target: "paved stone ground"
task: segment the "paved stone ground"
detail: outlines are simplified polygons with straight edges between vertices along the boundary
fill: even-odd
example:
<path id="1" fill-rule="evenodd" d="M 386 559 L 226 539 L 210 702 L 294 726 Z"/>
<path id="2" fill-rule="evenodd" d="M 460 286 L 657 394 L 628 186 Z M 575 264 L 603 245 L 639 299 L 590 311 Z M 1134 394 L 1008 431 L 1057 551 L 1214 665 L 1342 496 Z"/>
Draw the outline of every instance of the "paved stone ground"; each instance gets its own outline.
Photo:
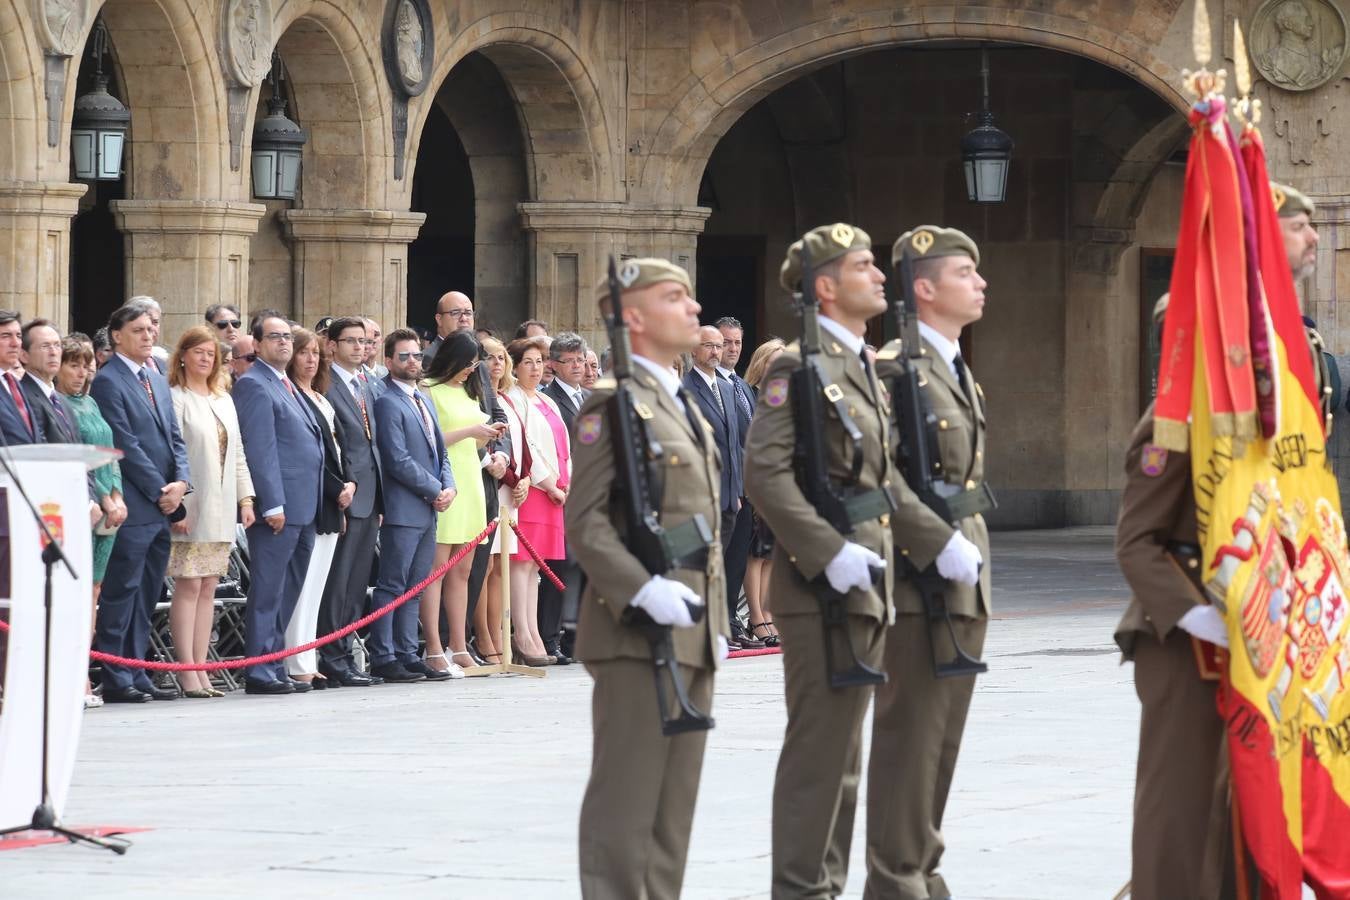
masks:
<path id="1" fill-rule="evenodd" d="M 232 696 L 217 700 L 113 706 L 89 713 L 67 822 L 148 826 L 125 857 L 64 845 L 0 853 L 0 896 L 10 898 L 401 897 L 472 898 L 577 896 L 575 822 L 589 767 L 589 678 L 575 666 L 550 670 L 546 680 L 500 677 L 439 684 L 340 690 L 281 698 Z M 1113 562 L 1109 528 L 995 535 L 996 614 L 986 653 L 992 670 L 980 679 L 947 817 L 945 874 L 962 899 L 1111 898 L 1126 880 L 1137 714 L 1130 669 L 1119 667 L 1110 636 L 1127 592 Z M 784 722 L 778 657 L 732 661 L 720 678 L 685 887 L 690 899 L 768 896 L 771 786 Z M 861 894 L 864 813 L 859 810 L 848 896 Z"/>

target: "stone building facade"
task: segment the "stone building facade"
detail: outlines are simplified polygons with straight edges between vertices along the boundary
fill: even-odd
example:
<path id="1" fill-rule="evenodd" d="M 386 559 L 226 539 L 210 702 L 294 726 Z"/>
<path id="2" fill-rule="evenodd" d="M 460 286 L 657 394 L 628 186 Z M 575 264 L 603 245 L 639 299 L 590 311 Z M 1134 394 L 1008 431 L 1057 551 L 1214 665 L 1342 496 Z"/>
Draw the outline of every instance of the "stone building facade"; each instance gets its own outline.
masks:
<path id="1" fill-rule="evenodd" d="M 809 226 L 841 218 L 862 225 L 882 244 L 920 220 L 960 226 L 981 242 L 990 301 L 966 348 L 989 398 L 990 478 L 1003 502 L 995 521 L 1020 526 L 1112 521 L 1126 437 L 1149 392 L 1146 319 L 1174 245 L 1187 130 L 1179 72 L 1193 63 L 1192 0 L 943 0 L 0 0 L 0 286 L 0 305 L 90 330 L 129 294 L 153 294 L 165 304 L 167 340 L 216 302 L 277 307 L 310 324 L 323 315 L 362 311 L 386 324 L 428 324 L 435 297 L 451 287 L 470 291 L 486 323 L 503 329 L 528 316 L 600 336 L 591 296 L 608 254 L 664 255 L 694 270 L 707 315 L 738 314 L 753 337 L 793 333 L 793 319 L 775 279 L 785 244 Z M 1336 298 L 1350 289 L 1350 157 L 1338 150 L 1350 110 L 1343 0 L 1209 0 L 1218 61 L 1232 69 L 1232 22 L 1242 22 L 1254 53 L 1272 171 L 1319 201 L 1320 262 L 1303 295 L 1334 350 L 1350 349 L 1350 323 L 1337 316 Z M 111 90 L 132 112 L 122 180 L 89 185 L 72 181 L 70 127 L 75 98 L 90 86 L 89 36 L 100 16 L 108 34 Z M 991 207 L 966 200 L 958 145 L 980 103 L 980 47 L 991 59 L 991 110 L 1016 143 L 1006 202 Z M 307 132 L 300 192 L 294 201 L 254 199 L 249 164 L 253 127 L 275 89 Z"/>

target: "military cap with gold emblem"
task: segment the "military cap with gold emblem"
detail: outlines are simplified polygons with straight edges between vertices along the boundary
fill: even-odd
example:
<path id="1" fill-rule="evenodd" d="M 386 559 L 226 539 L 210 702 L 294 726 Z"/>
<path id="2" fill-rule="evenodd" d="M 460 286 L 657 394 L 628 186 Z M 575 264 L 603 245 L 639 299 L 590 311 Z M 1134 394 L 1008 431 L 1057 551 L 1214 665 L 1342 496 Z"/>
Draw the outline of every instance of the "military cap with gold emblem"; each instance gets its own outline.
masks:
<path id="1" fill-rule="evenodd" d="M 959 229 L 928 225 L 921 225 L 901 235 L 892 246 L 892 265 L 897 265 L 906 257 L 912 262 L 958 255 L 967 255 L 978 265 L 980 259 L 977 244 L 967 235 Z"/>
<path id="2" fill-rule="evenodd" d="M 870 250 L 872 245 L 869 235 L 861 229 L 844 223 L 815 227 L 790 246 L 780 269 L 780 284 L 786 291 L 793 292 L 799 290 L 801 277 L 801 258 L 803 243 L 807 247 L 811 265 L 816 268 L 834 261 L 850 252 L 858 250 Z"/>
<path id="3" fill-rule="evenodd" d="M 1271 182 L 1270 186 L 1275 207 L 1279 217 L 1290 217 L 1302 213 L 1311 216 L 1315 210 L 1315 204 L 1306 195 L 1294 188 L 1289 186 Z"/>
<path id="4" fill-rule="evenodd" d="M 624 260 L 618 265 L 617 278 L 624 292 L 642 289 L 662 282 L 671 281 L 681 284 L 692 294 L 693 288 L 688 272 L 684 268 L 666 260 L 657 258 L 633 258 Z M 596 288 L 597 301 L 607 300 L 609 295 L 608 278 L 600 280 Z"/>

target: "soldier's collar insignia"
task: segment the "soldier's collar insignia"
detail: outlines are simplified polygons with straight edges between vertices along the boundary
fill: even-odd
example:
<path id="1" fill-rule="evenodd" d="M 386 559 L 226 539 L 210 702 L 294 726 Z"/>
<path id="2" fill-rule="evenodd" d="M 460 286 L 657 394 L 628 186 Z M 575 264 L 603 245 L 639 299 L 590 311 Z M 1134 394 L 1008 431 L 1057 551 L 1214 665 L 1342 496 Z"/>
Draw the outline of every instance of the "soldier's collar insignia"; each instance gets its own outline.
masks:
<path id="1" fill-rule="evenodd" d="M 596 412 L 580 417 L 577 424 L 577 440 L 584 445 L 592 445 L 600 438 L 602 427 L 602 416 Z"/>
<path id="2" fill-rule="evenodd" d="M 1167 464 L 1168 450 L 1155 444 L 1148 444 L 1143 447 L 1140 460 L 1140 469 L 1143 474 L 1149 477 L 1157 477 L 1164 473 Z"/>
<path id="3" fill-rule="evenodd" d="M 788 395 L 788 380 L 784 378 L 775 378 L 766 383 L 764 393 L 764 398 L 767 405 L 774 408 L 782 406 L 786 402 Z"/>
<path id="4" fill-rule="evenodd" d="M 831 230 L 831 239 L 837 244 L 842 247 L 851 247 L 855 239 L 855 230 L 850 226 L 844 223 L 840 223 L 833 226 Z"/>
<path id="5" fill-rule="evenodd" d="M 636 262 L 628 261 L 618 270 L 617 277 L 621 285 L 626 288 L 630 286 L 637 280 L 641 273 L 641 268 Z"/>
<path id="6" fill-rule="evenodd" d="M 910 242 L 912 246 L 919 255 L 925 255 L 935 242 L 935 236 L 929 231 L 925 229 L 916 232 L 912 237 Z"/>

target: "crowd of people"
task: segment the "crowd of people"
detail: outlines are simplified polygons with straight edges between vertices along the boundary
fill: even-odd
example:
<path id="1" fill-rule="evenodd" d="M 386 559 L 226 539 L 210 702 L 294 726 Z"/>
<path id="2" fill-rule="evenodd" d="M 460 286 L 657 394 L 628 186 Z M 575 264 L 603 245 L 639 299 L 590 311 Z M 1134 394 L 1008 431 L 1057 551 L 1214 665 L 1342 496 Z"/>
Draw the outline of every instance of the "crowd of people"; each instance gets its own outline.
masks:
<path id="1" fill-rule="evenodd" d="M 242 684 L 248 694 L 278 695 L 391 682 L 443 681 L 465 677 L 465 669 L 502 662 L 500 553 L 509 553 L 511 655 L 528 666 L 572 663 L 575 612 L 586 579 L 569 549 L 563 514 L 572 484 L 572 446 L 579 411 L 608 362 L 574 332 L 549 333 L 547 322 L 526 320 L 509 337 L 478 326 L 469 296 L 453 290 L 438 300 L 433 328 L 383 330 L 377 321 L 357 316 L 323 317 L 311 331 L 276 310 L 259 310 L 248 321 L 230 304 L 214 304 L 168 348 L 160 344 L 161 307 L 152 297 L 132 297 L 93 335 L 60 333 L 55 323 L 0 310 L 0 431 L 8 444 L 80 442 L 121 449 L 122 457 L 91 472 L 88 486 L 93 548 L 93 648 L 117 656 L 147 659 L 154 615 L 168 588 L 170 645 L 180 663 L 205 663 L 212 649 L 218 586 L 234 559 L 247 565 L 244 653 L 250 657 L 304 645 L 392 601 L 457 554 L 465 558 L 412 599 L 370 625 L 361 655 L 349 636 L 275 662 L 248 667 Z M 675 368 L 711 426 L 722 461 L 722 528 L 732 649 L 777 646 L 766 593 L 773 535 L 745 501 L 742 459 L 760 384 L 784 342 L 772 338 L 754 351 L 742 378 L 743 326 L 728 316 L 702 328 L 700 346 Z M 176 685 L 155 682 L 143 668 L 104 663 L 85 705 L 223 696 L 222 684 L 197 671 L 178 672 Z M 503 508 L 518 526 L 481 537 Z M 540 574 L 536 553 L 563 586 Z M 748 615 L 742 625 L 737 608 L 743 589 Z"/>

